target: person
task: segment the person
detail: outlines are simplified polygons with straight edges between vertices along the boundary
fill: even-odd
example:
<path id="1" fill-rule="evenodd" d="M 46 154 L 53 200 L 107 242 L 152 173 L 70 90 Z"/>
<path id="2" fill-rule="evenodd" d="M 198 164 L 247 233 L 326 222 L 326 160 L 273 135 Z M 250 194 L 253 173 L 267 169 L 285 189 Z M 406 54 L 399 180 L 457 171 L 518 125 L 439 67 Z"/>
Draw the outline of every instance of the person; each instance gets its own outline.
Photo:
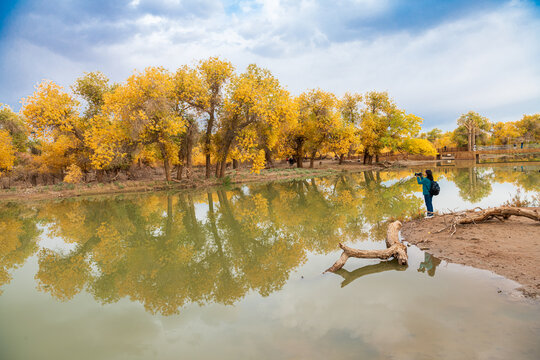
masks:
<path id="1" fill-rule="evenodd" d="M 431 183 L 434 179 L 432 173 L 432 171 L 428 169 L 426 172 L 426 178 L 423 177 L 422 173 L 416 173 L 417 178 L 417 182 L 422 185 L 422 190 L 424 197 L 427 210 L 426 218 L 430 218 L 434 216 L 432 201 L 433 195 L 430 194 Z"/>
<path id="2" fill-rule="evenodd" d="M 294 162 L 295 164 L 295 159 L 293 157 L 289 157 L 288 160 L 289 166 L 293 166 Z"/>

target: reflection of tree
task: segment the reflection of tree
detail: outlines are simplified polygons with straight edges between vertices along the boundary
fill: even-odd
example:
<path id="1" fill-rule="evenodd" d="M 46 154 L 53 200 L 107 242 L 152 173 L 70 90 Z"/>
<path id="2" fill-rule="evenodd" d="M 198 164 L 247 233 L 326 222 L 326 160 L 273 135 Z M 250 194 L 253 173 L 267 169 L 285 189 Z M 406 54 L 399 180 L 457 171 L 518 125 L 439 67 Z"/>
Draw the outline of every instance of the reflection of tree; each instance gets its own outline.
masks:
<path id="1" fill-rule="evenodd" d="M 341 287 L 344 287 L 360 277 L 373 274 L 392 270 L 401 271 L 406 270 L 407 266 L 400 265 L 397 259 L 394 259 L 390 261 L 383 261 L 376 264 L 364 266 L 350 272 L 342 268 L 336 271 L 335 274 L 342 276 L 345 280 L 341 283 Z"/>
<path id="2" fill-rule="evenodd" d="M 0 295 L 2 291 L 1 287 L 11 281 L 10 271 L 23 264 L 26 259 L 37 251 L 36 240 L 41 231 L 36 227 L 35 211 L 30 207 L 14 203 L 4 203 L 0 205 Z"/>
<path id="3" fill-rule="evenodd" d="M 38 288 L 66 301 L 85 288 L 100 302 L 111 303 L 125 297 L 141 302 L 151 313 L 174 314 L 187 302 L 233 304 L 244 297 L 251 290 L 265 296 L 282 288 L 292 271 L 304 262 L 308 251 L 324 253 L 335 250 L 339 241 L 353 241 L 375 235 L 382 240 L 383 236 L 378 229 L 389 219 L 418 209 L 422 202 L 412 194 L 417 189 L 408 181 L 398 181 L 392 185 L 383 185 L 384 177 L 375 172 L 368 186 L 362 175 L 346 174 L 326 179 L 299 180 L 287 183 L 254 185 L 229 191 L 222 190 L 202 195 L 197 193 L 141 196 L 114 199 L 66 201 L 46 204 L 39 209 L 43 221 L 53 234 L 76 246 L 70 253 L 43 250 L 39 253 Z M 208 208 L 205 219 L 198 219 L 196 207 Z"/>
<path id="4" fill-rule="evenodd" d="M 500 183 L 504 183 L 508 182 L 516 185 L 527 191 L 540 191 L 540 183 L 538 180 L 538 169 L 534 167 L 524 166 L 515 166 L 513 167 L 509 167 L 493 168 L 493 181 Z"/>
<path id="5" fill-rule="evenodd" d="M 388 221 L 419 212 L 423 200 L 418 198 L 419 188 L 409 169 L 385 172 L 344 173 L 333 177 L 251 185 L 229 191 L 221 190 L 209 193 L 158 194 L 99 199 L 83 199 L 46 203 L 33 207 L 5 204 L 0 207 L 0 232 L 4 235 L 0 245 L 0 285 L 9 282 L 9 271 L 36 252 L 35 240 L 39 234 L 35 218 L 48 228 L 51 234 L 76 246 L 69 253 L 45 249 L 38 253 L 39 270 L 35 276 L 40 289 L 59 299 L 68 300 L 85 288 L 100 302 L 109 303 L 125 298 L 141 302 L 151 313 L 174 314 L 187 303 L 208 303 L 235 304 L 251 290 L 265 296 L 282 288 L 293 270 L 304 262 L 308 252 L 325 253 L 336 250 L 338 242 L 353 242 L 367 239 L 382 240 L 385 235 Z M 477 201 L 491 192 L 491 181 L 509 181 L 531 189 L 539 187 L 532 172 L 496 168 L 492 170 L 458 169 L 446 170 L 445 177 L 455 182 L 464 198 L 470 201 Z M 343 286 L 363 275 L 393 269 L 393 262 L 384 262 L 349 272 L 339 272 L 345 279 Z M 426 257 L 420 268 L 432 275 L 438 263 Z"/>
<path id="6" fill-rule="evenodd" d="M 424 254 L 424 261 L 420 263 L 419 267 L 417 271 L 422 272 L 423 272 L 427 271 L 428 275 L 432 277 L 436 274 L 435 273 L 437 267 L 441 262 L 441 260 L 426 252 Z"/>
<path id="7" fill-rule="evenodd" d="M 492 188 L 493 173 L 487 169 L 481 169 L 474 167 L 470 167 L 468 168 L 464 168 L 456 169 L 452 179 L 458 188 L 460 196 L 463 199 L 473 203 L 477 202 L 490 195 Z"/>

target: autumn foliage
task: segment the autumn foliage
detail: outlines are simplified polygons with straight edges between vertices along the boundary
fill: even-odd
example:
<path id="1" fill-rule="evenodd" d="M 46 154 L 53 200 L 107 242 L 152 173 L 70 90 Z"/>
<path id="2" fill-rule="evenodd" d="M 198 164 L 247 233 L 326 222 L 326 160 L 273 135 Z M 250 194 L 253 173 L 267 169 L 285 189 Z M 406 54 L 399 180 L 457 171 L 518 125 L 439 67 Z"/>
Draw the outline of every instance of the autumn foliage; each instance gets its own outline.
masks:
<path id="1" fill-rule="evenodd" d="M 5 175 L 18 169 L 17 174 L 24 177 L 50 176 L 56 180 L 75 183 L 94 178 L 100 181 L 108 174 L 110 179 L 120 173 L 134 174 L 133 169 L 145 166 L 163 169 L 165 179 L 171 181 L 176 170 L 176 179 L 191 178 L 193 165 L 205 165 L 205 177 L 224 177 L 230 163 L 234 169 L 241 163 L 248 164 L 254 174 L 273 165 L 276 159 L 294 158 L 298 167 L 303 167 L 306 159 L 313 168 L 316 159 L 329 156 L 339 158 L 340 164 L 352 155 L 361 156 L 366 164 L 386 153 L 436 155 L 437 149 L 446 146 L 467 146 L 471 148 L 477 143 L 507 144 L 513 141 L 539 142 L 540 138 L 540 114 L 526 115 L 519 121 L 493 124 L 486 118 L 472 111 L 461 116 L 456 131 L 443 133 L 439 128 L 420 134 L 423 119 L 399 108 L 387 92 L 345 93 L 342 97 L 322 89 L 310 89 L 298 95 L 291 94 L 270 71 L 253 64 L 240 74 L 230 62 L 212 56 L 189 66 L 185 65 L 172 72 L 161 67 L 150 67 L 140 72 L 134 72 L 125 82 L 114 84 L 101 72 L 85 73 L 67 90 L 49 80 L 38 83 L 34 93 L 22 100 L 23 106 L 18 114 L 6 106 L 0 107 L 0 172 Z"/>

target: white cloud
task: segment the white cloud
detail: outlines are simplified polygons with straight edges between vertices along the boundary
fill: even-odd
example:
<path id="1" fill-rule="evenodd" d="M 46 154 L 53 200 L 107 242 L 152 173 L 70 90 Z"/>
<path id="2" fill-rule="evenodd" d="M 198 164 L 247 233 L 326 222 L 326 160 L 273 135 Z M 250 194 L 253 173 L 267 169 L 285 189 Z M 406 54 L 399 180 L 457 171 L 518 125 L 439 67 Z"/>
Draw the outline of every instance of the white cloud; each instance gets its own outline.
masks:
<path id="1" fill-rule="evenodd" d="M 220 3 L 209 1 L 199 4 L 189 2 L 184 4 L 181 11 L 166 13 L 175 6 L 166 0 L 156 4 L 145 1 L 131 2 L 129 16 L 114 20 L 87 15 L 93 20 L 71 25 L 54 22 L 59 37 L 44 30 L 38 39 L 34 39 L 32 30 L 13 32 L 14 37 L 0 45 L 10 50 L 0 58 L 4 66 L 0 73 L 7 83 L 0 91 L 0 101 L 9 102 L 31 93 L 33 84 L 45 76 L 67 86 L 84 71 L 102 70 L 116 81 L 122 80 L 135 69 L 158 64 L 172 69 L 205 57 L 218 55 L 231 60 L 240 71 L 248 64 L 254 62 L 271 70 L 295 94 L 309 88 L 320 87 L 340 94 L 346 91 L 388 90 L 400 106 L 425 118 L 427 127 L 440 126 L 450 130 L 460 114 L 472 109 L 487 115 L 495 121 L 517 119 L 524 113 L 540 112 L 540 42 L 540 20 L 526 3 L 513 2 L 484 11 L 447 19 L 427 28 L 406 26 L 388 31 L 374 27 L 372 19 L 391 10 L 389 2 L 355 1 L 344 7 L 307 0 L 299 1 L 262 0 L 255 3 L 241 2 L 237 11 L 229 15 Z M 75 29 L 78 34 L 71 40 L 64 37 Z M 370 29 L 363 32 L 362 19 L 366 21 Z M 29 24 L 24 15 L 19 24 Z M 46 25 L 37 25 L 42 29 L 47 30 Z M 107 31 L 99 30 L 105 24 Z"/>

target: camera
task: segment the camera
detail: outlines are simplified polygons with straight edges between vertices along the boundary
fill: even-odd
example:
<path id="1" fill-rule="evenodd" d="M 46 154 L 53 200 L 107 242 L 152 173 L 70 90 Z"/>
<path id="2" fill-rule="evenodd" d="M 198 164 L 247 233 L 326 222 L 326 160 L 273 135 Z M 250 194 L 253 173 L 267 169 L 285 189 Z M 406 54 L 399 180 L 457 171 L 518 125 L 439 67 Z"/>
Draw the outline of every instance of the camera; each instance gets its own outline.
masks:
<path id="1" fill-rule="evenodd" d="M 420 172 L 416 173 L 413 174 L 416 176 L 422 176 L 422 173 Z"/>

